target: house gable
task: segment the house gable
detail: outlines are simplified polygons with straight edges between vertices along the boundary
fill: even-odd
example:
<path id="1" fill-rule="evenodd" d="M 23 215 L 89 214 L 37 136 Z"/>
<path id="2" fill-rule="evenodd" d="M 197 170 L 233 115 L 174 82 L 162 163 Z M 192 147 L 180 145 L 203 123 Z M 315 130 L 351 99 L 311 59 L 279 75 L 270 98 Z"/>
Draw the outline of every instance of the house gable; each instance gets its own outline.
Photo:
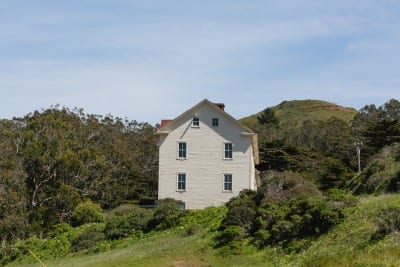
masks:
<path id="1" fill-rule="evenodd" d="M 219 118 L 222 123 L 227 123 L 231 124 L 229 128 L 231 132 L 233 131 L 238 132 L 244 136 L 249 136 L 252 141 L 253 157 L 255 164 L 259 164 L 259 160 L 258 141 L 257 134 L 253 131 L 234 118 L 229 114 L 222 109 L 226 106 L 221 103 L 213 103 L 208 100 L 209 99 L 205 99 L 174 119 L 172 120 L 162 120 L 161 126 L 157 133 L 157 134 L 162 135 L 167 135 L 176 129 L 185 122 L 188 128 L 192 126 L 190 125 L 192 117 L 198 117 L 201 123 L 212 127 L 212 119 L 214 117 Z M 222 125 L 217 127 L 213 127 L 215 131 L 223 135 L 221 128 L 228 125 Z M 210 114 L 205 114 L 207 110 Z M 214 116 L 209 115 L 214 113 Z M 228 131 L 225 129 L 226 133 Z"/>
<path id="2" fill-rule="evenodd" d="M 256 189 L 254 162 L 254 146 L 256 139 L 256 134 L 226 113 L 218 106 L 205 99 L 170 122 L 164 121 L 163 125 L 158 132 L 160 138 L 159 169 L 159 199 L 169 197 L 184 201 L 189 209 L 202 208 L 213 205 L 221 205 L 234 196 L 238 195 L 241 190 L 247 188 Z M 199 125 L 192 125 L 193 118 L 199 118 Z M 218 118 L 218 124 L 214 122 Z M 226 151 L 227 149 L 233 152 Z"/>

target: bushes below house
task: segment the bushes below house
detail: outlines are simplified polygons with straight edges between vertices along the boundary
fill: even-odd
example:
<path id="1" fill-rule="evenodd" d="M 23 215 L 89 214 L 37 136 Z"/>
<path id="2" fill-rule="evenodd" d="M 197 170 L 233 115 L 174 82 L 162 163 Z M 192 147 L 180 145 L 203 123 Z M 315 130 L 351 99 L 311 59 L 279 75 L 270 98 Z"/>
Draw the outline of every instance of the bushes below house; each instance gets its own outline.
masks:
<path id="1" fill-rule="evenodd" d="M 178 225 L 180 218 L 184 215 L 183 202 L 181 201 L 175 200 L 171 198 L 166 198 L 158 201 L 158 206 L 154 213 L 153 219 L 151 220 L 149 225 L 150 229 L 159 229 L 157 230 L 167 229 Z"/>
<path id="2" fill-rule="evenodd" d="M 305 248 L 309 242 L 307 240 L 314 238 L 328 231 L 343 219 L 342 208 L 355 204 L 354 198 L 337 189 L 331 191 L 328 197 L 323 196 L 314 184 L 305 178 L 295 173 L 285 172 L 266 179 L 256 192 L 248 190 L 242 191 L 238 197 L 232 199 L 227 203 L 228 211 L 221 225 L 220 234 L 216 237 L 217 243 L 216 247 L 238 247 L 239 240 L 248 239 L 259 247 L 279 245 L 288 250 L 300 250 Z"/>

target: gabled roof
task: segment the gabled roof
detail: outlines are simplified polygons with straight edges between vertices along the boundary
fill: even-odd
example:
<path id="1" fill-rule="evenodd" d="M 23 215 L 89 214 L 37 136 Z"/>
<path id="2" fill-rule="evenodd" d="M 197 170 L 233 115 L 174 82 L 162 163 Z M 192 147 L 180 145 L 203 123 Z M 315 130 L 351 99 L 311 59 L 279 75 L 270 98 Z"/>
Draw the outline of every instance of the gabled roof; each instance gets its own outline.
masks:
<path id="1" fill-rule="evenodd" d="M 173 120 L 164 120 L 160 128 L 157 132 L 157 134 L 162 135 L 169 135 L 169 130 L 173 128 L 182 118 L 188 115 L 192 114 L 199 108 L 204 105 L 208 106 L 216 111 L 243 130 L 242 135 L 246 135 L 251 136 L 253 150 L 254 162 L 258 165 L 259 161 L 258 140 L 257 135 L 254 131 L 247 127 L 239 121 L 234 118 L 223 110 L 224 105 L 221 103 L 213 103 L 208 100 L 209 99 L 205 99 L 200 102 L 188 110 L 177 117 Z"/>
<path id="2" fill-rule="evenodd" d="M 194 113 L 194 111 L 201 107 L 201 106 L 206 105 L 218 112 L 229 120 L 233 123 L 240 127 L 245 132 L 251 134 L 256 134 L 252 130 L 244 125 L 239 121 L 234 118 L 223 110 L 221 108 L 221 104 L 216 104 L 211 102 L 207 99 L 205 99 L 200 102 L 168 123 L 161 126 L 158 132 L 161 133 L 165 133 L 170 129 L 178 122 L 180 121 L 180 119 L 190 114 Z"/>

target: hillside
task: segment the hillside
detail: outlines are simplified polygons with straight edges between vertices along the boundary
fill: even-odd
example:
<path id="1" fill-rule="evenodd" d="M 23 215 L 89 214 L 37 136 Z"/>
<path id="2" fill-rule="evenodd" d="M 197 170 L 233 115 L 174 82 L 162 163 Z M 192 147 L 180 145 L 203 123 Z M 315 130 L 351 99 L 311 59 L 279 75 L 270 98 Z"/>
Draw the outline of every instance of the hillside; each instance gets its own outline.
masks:
<path id="1" fill-rule="evenodd" d="M 299 127 L 303 122 L 308 120 L 313 121 L 326 121 L 333 117 L 340 119 L 348 123 L 353 119 L 357 112 L 354 108 L 350 108 L 319 100 L 294 100 L 290 101 L 284 101 L 277 106 L 271 107 L 279 121 L 281 126 L 288 127 Z M 263 111 L 257 113 L 241 119 L 244 124 L 252 128 L 258 124 L 257 116 Z"/>
<path id="2" fill-rule="evenodd" d="M 313 241 L 310 247 L 299 253 L 295 254 L 286 253 L 274 247 L 268 247 L 259 251 L 247 243 L 244 249 L 238 254 L 220 254 L 220 251 L 213 249 L 213 239 L 215 232 L 207 227 L 207 223 L 215 220 L 215 216 L 220 214 L 221 210 L 211 210 L 207 212 L 200 211 L 192 214 L 179 226 L 174 230 L 168 231 L 142 238 L 140 242 L 131 238 L 123 239 L 116 248 L 95 254 L 77 255 L 59 259 L 52 261 L 44 260 L 47 266 L 137 266 L 255 266 L 397 266 L 400 261 L 400 247 L 398 231 L 389 232 L 384 236 L 377 239 L 373 237 L 379 229 L 379 220 L 387 219 L 387 223 L 400 221 L 393 220 L 387 212 L 389 208 L 400 207 L 400 195 L 394 193 L 393 195 L 373 196 L 360 198 L 356 207 L 346 208 L 344 221 L 339 224 L 326 234 Z M 32 264 L 36 260 L 32 259 L 25 259 L 24 263 L 15 262 L 8 266 L 42 266 L 38 263 Z M 200 225 L 200 229 L 194 235 L 185 235 L 192 224 Z"/>
<path id="3" fill-rule="evenodd" d="M 154 133 L 157 129 L 146 123 L 123 121 L 117 118 L 83 114 L 80 110 L 52 109 L 34 113 L 21 118 L 0 121 L 0 216 L 0 265 L 23 266 L 108 266 L 362 266 L 400 266 L 400 102 L 393 98 L 380 107 L 368 104 L 360 112 L 318 100 L 287 101 L 261 112 L 261 124 L 255 114 L 242 120 L 258 133 L 260 162 L 257 167 L 260 174 L 260 183 L 256 191 L 245 190 L 222 207 L 213 207 L 197 211 L 181 211 L 174 199 L 165 199 L 155 209 L 142 209 L 137 204 L 144 200 L 150 200 L 156 195 L 157 181 L 157 149 Z M 360 159 L 357 153 L 361 142 Z"/>

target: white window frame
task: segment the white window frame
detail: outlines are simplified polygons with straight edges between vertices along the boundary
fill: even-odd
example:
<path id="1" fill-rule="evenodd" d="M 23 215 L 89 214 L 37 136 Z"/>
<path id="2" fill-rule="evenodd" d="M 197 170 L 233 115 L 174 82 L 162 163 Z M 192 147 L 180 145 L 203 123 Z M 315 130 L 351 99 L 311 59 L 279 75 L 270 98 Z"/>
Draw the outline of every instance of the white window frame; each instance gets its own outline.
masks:
<path id="1" fill-rule="evenodd" d="M 200 121 L 199 117 L 194 116 L 192 119 L 192 127 L 197 128 L 201 127 L 200 126 Z M 196 119 L 197 123 L 195 125 L 195 121 Z"/>
<path id="2" fill-rule="evenodd" d="M 176 175 L 176 191 L 179 192 L 186 192 L 187 184 L 187 177 L 186 173 L 182 172 L 178 172 Z M 184 175 L 184 182 L 183 180 L 184 189 L 180 189 L 179 186 L 181 182 L 182 184 L 182 181 L 180 181 L 181 174 L 182 175 Z"/>
<path id="3" fill-rule="evenodd" d="M 187 159 L 187 142 L 183 141 L 177 141 L 177 159 L 182 160 Z M 180 156 L 180 144 L 185 144 L 185 156 L 183 157 Z"/>
<path id="4" fill-rule="evenodd" d="M 231 173 L 223 173 L 222 178 L 222 191 L 225 192 L 229 192 L 229 193 L 233 192 L 233 174 Z M 230 191 L 229 189 L 227 190 L 225 186 L 226 184 L 230 184 Z M 227 182 L 226 179 L 229 175 L 230 177 L 230 181 Z"/>
<path id="5" fill-rule="evenodd" d="M 212 126 L 215 127 L 219 127 L 219 118 L 212 118 Z"/>
<path id="6" fill-rule="evenodd" d="M 223 159 L 226 160 L 233 160 L 233 145 L 234 147 L 233 143 L 229 142 L 224 142 L 223 145 Z M 231 148 L 230 153 L 231 151 L 231 157 L 226 157 L 226 152 L 230 150 L 228 150 L 226 149 L 226 145 L 229 145 L 227 144 L 231 144 Z"/>

